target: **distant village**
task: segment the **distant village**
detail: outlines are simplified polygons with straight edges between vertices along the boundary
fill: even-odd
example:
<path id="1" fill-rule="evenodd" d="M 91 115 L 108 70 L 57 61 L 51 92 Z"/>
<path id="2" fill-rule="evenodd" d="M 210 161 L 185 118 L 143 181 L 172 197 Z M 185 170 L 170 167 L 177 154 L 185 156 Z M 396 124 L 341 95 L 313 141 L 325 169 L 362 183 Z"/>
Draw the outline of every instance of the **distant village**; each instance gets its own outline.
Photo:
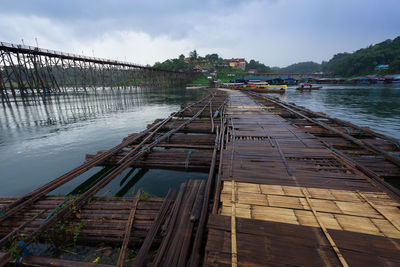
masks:
<path id="1" fill-rule="evenodd" d="M 332 77 L 332 73 L 315 72 L 313 73 L 275 73 L 270 70 L 268 71 L 253 69 L 246 69 L 246 62 L 245 58 L 237 58 L 225 59 L 217 61 L 212 61 L 205 59 L 193 59 L 187 56 L 184 60 L 186 64 L 193 63 L 193 71 L 204 73 L 207 73 L 209 79 L 216 77 L 216 68 L 230 68 L 233 70 L 237 70 L 230 73 L 226 73 L 226 76 L 230 77 L 229 82 L 247 82 L 256 80 L 261 81 L 284 84 L 290 85 L 294 85 L 300 82 L 308 82 L 320 84 L 346 84 L 350 83 L 359 84 L 375 84 L 396 83 L 400 83 L 400 74 L 383 75 L 372 75 L 349 78 Z M 374 68 L 378 71 L 387 69 L 389 65 L 379 65 Z M 225 78 L 224 82 L 228 82 Z"/>
<path id="2" fill-rule="evenodd" d="M 210 70 L 211 69 L 203 66 L 221 67 L 226 67 L 224 68 L 230 67 L 234 69 L 238 69 L 245 70 L 246 68 L 246 62 L 245 58 L 239 58 L 225 59 L 221 61 L 212 61 L 205 59 L 199 61 L 198 59 L 192 59 L 189 57 L 187 57 L 183 60 L 188 64 L 192 62 L 195 64 L 193 68 L 193 70 L 203 72 L 209 72 Z"/>

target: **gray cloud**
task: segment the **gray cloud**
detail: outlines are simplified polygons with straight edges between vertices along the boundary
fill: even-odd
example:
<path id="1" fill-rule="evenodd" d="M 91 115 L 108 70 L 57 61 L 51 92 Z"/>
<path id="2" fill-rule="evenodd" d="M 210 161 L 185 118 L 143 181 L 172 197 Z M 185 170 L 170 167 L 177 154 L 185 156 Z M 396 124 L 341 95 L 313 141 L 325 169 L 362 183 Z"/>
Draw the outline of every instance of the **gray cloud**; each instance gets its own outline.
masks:
<path id="1" fill-rule="evenodd" d="M 139 63 L 153 63 L 181 53 L 186 53 L 195 48 L 202 54 L 216 52 L 226 57 L 242 57 L 257 59 L 269 65 L 277 65 L 282 66 L 304 60 L 328 60 L 333 54 L 344 51 L 350 51 L 400 35 L 400 21 L 397 13 L 400 8 L 400 2 L 396 0 L 381 1 L 377 0 L 338 0 L 334 1 L 320 0 L 304 0 L 232 1 L 224 0 L 186 1 L 182 0 L 164 1 L 136 1 L 120 0 L 76 1 L 78 0 L 62 1 L 39 0 L 33 1 L 17 1 L 3 0 L 0 16 L 0 37 L 1 41 L 19 42 L 22 37 L 29 43 L 34 44 L 34 38 L 38 36 L 40 45 L 54 49 L 74 52 L 95 53 L 108 58 L 124 56 Z"/>

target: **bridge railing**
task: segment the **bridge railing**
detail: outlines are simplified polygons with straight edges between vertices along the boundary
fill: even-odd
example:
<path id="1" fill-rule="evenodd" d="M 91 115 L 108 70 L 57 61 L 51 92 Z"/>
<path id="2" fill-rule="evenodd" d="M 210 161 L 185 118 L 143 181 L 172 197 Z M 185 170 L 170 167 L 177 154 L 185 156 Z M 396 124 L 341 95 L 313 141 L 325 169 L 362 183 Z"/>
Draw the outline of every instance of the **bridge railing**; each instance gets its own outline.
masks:
<path id="1" fill-rule="evenodd" d="M 170 72 L 181 72 L 179 71 L 173 71 L 155 68 L 135 63 L 124 61 L 113 60 L 95 57 L 92 57 L 81 55 L 71 53 L 67 53 L 53 50 L 47 49 L 26 45 L 16 44 L 4 42 L 0 42 L 0 49 L 6 49 L 14 51 L 17 51 L 35 54 L 41 54 L 49 56 L 62 57 L 78 60 L 88 61 L 105 64 L 126 66 L 145 69 L 161 71 Z"/>

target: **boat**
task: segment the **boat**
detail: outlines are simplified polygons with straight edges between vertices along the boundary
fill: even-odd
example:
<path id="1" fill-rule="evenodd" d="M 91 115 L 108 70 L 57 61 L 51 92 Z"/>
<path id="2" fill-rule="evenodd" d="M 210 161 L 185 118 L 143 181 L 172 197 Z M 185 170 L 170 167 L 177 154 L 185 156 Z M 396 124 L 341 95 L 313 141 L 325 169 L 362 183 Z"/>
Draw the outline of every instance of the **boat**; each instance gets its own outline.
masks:
<path id="1" fill-rule="evenodd" d="M 285 90 L 287 89 L 287 85 L 286 84 L 278 85 L 270 85 L 269 83 L 265 82 L 249 82 L 248 85 L 249 87 L 254 88 L 271 89 L 281 89 Z"/>
<path id="2" fill-rule="evenodd" d="M 247 90 L 258 93 L 268 93 L 283 94 L 285 93 L 285 89 L 281 88 L 279 89 L 275 89 L 259 88 L 247 88 Z"/>
<path id="3" fill-rule="evenodd" d="M 196 89 L 207 88 L 207 86 L 187 86 L 186 89 Z"/>
<path id="4" fill-rule="evenodd" d="M 302 84 L 295 89 L 297 90 L 302 90 L 300 91 L 307 90 L 318 90 L 322 88 L 322 86 L 314 86 L 311 84 Z"/>

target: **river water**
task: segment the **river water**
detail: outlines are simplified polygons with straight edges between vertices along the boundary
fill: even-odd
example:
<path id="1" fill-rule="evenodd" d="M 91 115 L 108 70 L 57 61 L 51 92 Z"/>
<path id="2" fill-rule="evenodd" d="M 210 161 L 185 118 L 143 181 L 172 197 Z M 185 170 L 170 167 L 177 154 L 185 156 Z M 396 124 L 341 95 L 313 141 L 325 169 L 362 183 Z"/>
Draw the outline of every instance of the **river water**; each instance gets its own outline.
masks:
<path id="1" fill-rule="evenodd" d="M 100 150 L 107 150 L 120 143 L 122 138 L 133 132 L 139 132 L 156 119 L 165 117 L 179 109 L 181 104 L 197 99 L 205 94 L 205 90 L 189 90 L 182 88 L 173 89 L 134 89 L 126 91 L 76 95 L 64 95 L 33 100 L 26 103 L 19 102 L 10 106 L 0 104 L 0 196 L 12 196 L 24 194 L 57 177 L 82 163 L 86 154 L 93 154 Z M 325 85 L 321 90 L 309 92 L 301 92 L 289 87 L 286 95 L 282 96 L 283 100 L 305 106 L 315 111 L 321 111 L 333 117 L 337 117 L 364 126 L 368 126 L 377 131 L 400 139 L 400 87 L 390 86 L 335 86 Z M 137 169 L 129 178 L 123 179 L 129 170 L 121 174 L 98 194 L 107 196 L 120 195 L 131 196 L 140 188 L 154 196 L 163 196 L 171 186 L 177 188 L 179 184 L 188 179 L 199 179 L 206 178 L 207 174 L 201 173 L 155 170 L 145 170 Z M 97 167 L 56 190 L 51 194 L 67 194 L 102 168 Z"/>
<path id="2" fill-rule="evenodd" d="M 173 89 L 133 89 L 129 91 L 98 93 L 99 94 L 65 95 L 33 100 L 25 104 L 20 101 L 9 106 L 0 104 L 0 196 L 22 195 L 59 176 L 84 162 L 86 154 L 94 154 L 100 150 L 107 150 L 119 144 L 128 134 L 142 131 L 157 118 L 164 118 L 171 113 L 180 109 L 181 104 L 193 101 L 205 95 L 205 90 L 188 90 L 181 88 Z M 117 177 L 104 189 L 100 191 L 98 195 L 133 195 L 139 187 L 154 196 L 162 196 L 172 187 L 178 187 L 180 183 L 189 179 L 205 178 L 208 174 L 159 170 L 144 170 L 138 169 L 127 179 L 123 180 L 129 169 Z M 96 167 L 52 192 L 52 194 L 63 194 L 68 193 L 102 168 Z M 144 177 L 134 184 L 136 174 Z"/>
<path id="3" fill-rule="evenodd" d="M 303 91 L 295 90 L 295 87 L 289 87 L 285 95 L 279 96 L 282 100 L 306 107 L 313 111 L 324 112 L 329 116 L 352 122 L 357 125 L 362 126 L 367 126 L 376 131 L 396 138 L 400 140 L 400 85 L 321 85 L 323 86 L 320 90 L 310 91 Z"/>

